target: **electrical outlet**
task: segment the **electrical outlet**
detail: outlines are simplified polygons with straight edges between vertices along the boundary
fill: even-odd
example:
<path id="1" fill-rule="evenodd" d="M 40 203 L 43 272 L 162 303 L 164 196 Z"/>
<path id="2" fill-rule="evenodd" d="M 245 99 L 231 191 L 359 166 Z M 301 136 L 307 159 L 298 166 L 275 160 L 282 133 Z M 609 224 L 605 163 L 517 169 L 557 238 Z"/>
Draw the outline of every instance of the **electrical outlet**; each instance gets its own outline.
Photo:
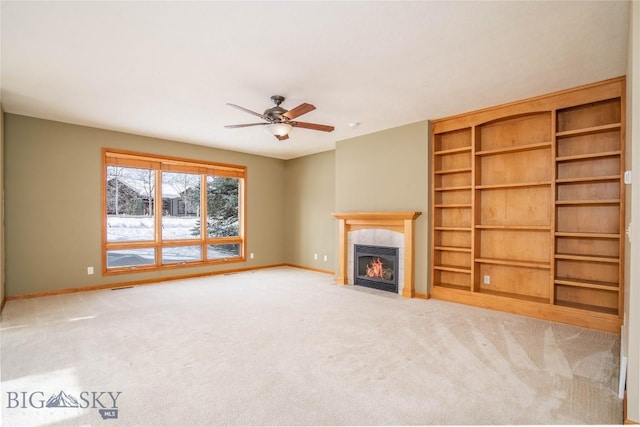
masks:
<path id="1" fill-rule="evenodd" d="M 317 260 L 318 258 L 318 254 L 316 254 L 318 253 L 314 254 L 314 260 Z"/>
<path id="2" fill-rule="evenodd" d="M 490 284 L 491 281 L 490 276 L 491 275 L 484 275 L 483 282 L 484 280 L 484 284 Z"/>
<path id="3" fill-rule="evenodd" d="M 89 275 L 93 275 L 94 273 L 94 268 L 93 266 L 89 266 L 88 268 L 87 266 L 87 274 Z"/>
<path id="4" fill-rule="evenodd" d="M 250 259 L 254 259 L 254 254 L 252 251 L 250 254 Z"/>
<path id="5" fill-rule="evenodd" d="M 328 256 L 326 255 L 324 255 L 323 260 L 326 261 L 328 260 Z"/>

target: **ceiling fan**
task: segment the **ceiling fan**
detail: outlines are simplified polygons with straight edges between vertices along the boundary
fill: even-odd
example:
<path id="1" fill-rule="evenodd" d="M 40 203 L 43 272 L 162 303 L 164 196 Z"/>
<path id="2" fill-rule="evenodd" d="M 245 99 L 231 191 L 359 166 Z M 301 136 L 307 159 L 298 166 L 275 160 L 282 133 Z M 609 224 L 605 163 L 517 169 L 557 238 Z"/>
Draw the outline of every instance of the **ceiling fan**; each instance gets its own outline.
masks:
<path id="1" fill-rule="evenodd" d="M 266 125 L 269 132 L 279 140 L 285 140 L 289 138 L 288 134 L 293 127 L 298 127 L 326 132 L 330 132 L 334 130 L 333 126 L 324 125 L 306 122 L 294 121 L 294 119 L 315 109 L 314 105 L 306 103 L 301 104 L 291 110 L 287 110 L 279 105 L 286 99 L 283 96 L 275 95 L 270 98 L 277 105 L 266 110 L 261 114 L 231 103 L 227 103 L 227 105 L 261 118 L 266 122 L 232 125 L 226 125 L 225 128 L 236 128 Z"/>

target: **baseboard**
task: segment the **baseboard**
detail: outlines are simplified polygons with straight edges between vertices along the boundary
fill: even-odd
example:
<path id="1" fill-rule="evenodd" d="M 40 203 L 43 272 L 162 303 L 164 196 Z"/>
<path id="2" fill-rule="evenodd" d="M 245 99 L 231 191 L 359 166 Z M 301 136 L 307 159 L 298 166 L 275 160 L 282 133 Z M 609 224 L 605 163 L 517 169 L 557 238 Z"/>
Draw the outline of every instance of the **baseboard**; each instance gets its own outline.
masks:
<path id="1" fill-rule="evenodd" d="M 326 274 L 330 274 L 332 275 L 336 273 L 334 271 L 322 269 L 311 267 L 300 265 L 288 263 L 284 264 L 283 265 L 296 268 L 303 269 Z"/>
<path id="2" fill-rule="evenodd" d="M 415 293 L 415 298 L 424 299 L 429 299 L 431 298 L 430 294 L 427 294 Z"/>
<path id="3" fill-rule="evenodd" d="M 248 271 L 287 266 L 287 264 L 272 264 L 272 265 L 245 267 L 218 271 L 184 275 L 149 279 L 141 280 L 137 281 L 119 282 L 107 284 L 55 290 L 16 295 L 6 297 L 2 304 L 4 307 L 4 302 L 8 301 L 26 299 L 65 294 L 117 288 L 128 286 L 135 286 L 150 285 L 163 282 L 203 277 L 226 274 Z"/>
<path id="4" fill-rule="evenodd" d="M 627 416 L 627 394 L 626 389 L 624 393 L 623 404 L 623 424 L 626 425 L 636 425 L 640 423 L 628 419 Z"/>
<path id="5" fill-rule="evenodd" d="M 512 298 L 477 292 L 472 292 L 439 286 L 432 286 L 431 293 L 433 298 L 515 314 L 579 326 L 619 334 L 621 333 L 621 318 L 617 316 L 603 313 L 591 312 L 560 306 L 524 300 L 516 300 Z"/>

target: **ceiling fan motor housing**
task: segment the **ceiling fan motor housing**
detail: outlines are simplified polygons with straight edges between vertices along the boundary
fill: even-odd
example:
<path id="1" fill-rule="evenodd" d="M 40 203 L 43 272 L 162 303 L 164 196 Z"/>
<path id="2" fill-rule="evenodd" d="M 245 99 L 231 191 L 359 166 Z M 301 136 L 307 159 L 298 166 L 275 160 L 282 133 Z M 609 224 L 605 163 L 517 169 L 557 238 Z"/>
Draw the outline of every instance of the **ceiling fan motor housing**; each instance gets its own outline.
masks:
<path id="1" fill-rule="evenodd" d="M 269 109 L 265 110 L 263 114 L 267 117 L 273 121 L 283 121 L 284 118 L 280 116 L 289 111 L 281 107 L 277 106 Z"/>
<path id="2" fill-rule="evenodd" d="M 273 121 L 283 121 L 282 115 L 288 111 L 279 105 L 285 100 L 285 97 L 278 95 L 274 95 L 270 98 L 277 106 L 265 110 L 263 114 L 267 117 Z"/>

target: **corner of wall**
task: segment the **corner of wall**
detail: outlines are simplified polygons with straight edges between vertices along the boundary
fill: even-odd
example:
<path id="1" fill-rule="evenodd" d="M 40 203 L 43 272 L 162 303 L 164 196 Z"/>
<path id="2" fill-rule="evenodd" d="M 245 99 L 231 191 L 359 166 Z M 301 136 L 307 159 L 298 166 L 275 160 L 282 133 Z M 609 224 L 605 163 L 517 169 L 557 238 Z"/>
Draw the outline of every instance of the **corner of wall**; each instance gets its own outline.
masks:
<path id="1" fill-rule="evenodd" d="M 627 260 L 635 259 L 640 250 L 640 149 L 640 119 L 640 55 L 638 51 L 640 47 L 640 2 L 630 2 L 628 51 L 627 68 L 627 142 L 627 146 L 631 159 L 631 168 L 636 170 L 632 178 L 631 192 L 630 221 L 634 224 L 631 228 L 630 239 L 630 247 Z M 640 267 L 635 263 L 629 262 L 630 270 L 625 285 L 625 315 L 623 329 L 621 354 L 627 357 L 628 364 L 626 377 L 627 407 L 625 422 L 640 423 Z"/>
<path id="2" fill-rule="evenodd" d="M 2 312 L 5 302 L 5 254 L 4 221 L 4 113 L 1 102 L 0 104 L 0 313 Z"/>

